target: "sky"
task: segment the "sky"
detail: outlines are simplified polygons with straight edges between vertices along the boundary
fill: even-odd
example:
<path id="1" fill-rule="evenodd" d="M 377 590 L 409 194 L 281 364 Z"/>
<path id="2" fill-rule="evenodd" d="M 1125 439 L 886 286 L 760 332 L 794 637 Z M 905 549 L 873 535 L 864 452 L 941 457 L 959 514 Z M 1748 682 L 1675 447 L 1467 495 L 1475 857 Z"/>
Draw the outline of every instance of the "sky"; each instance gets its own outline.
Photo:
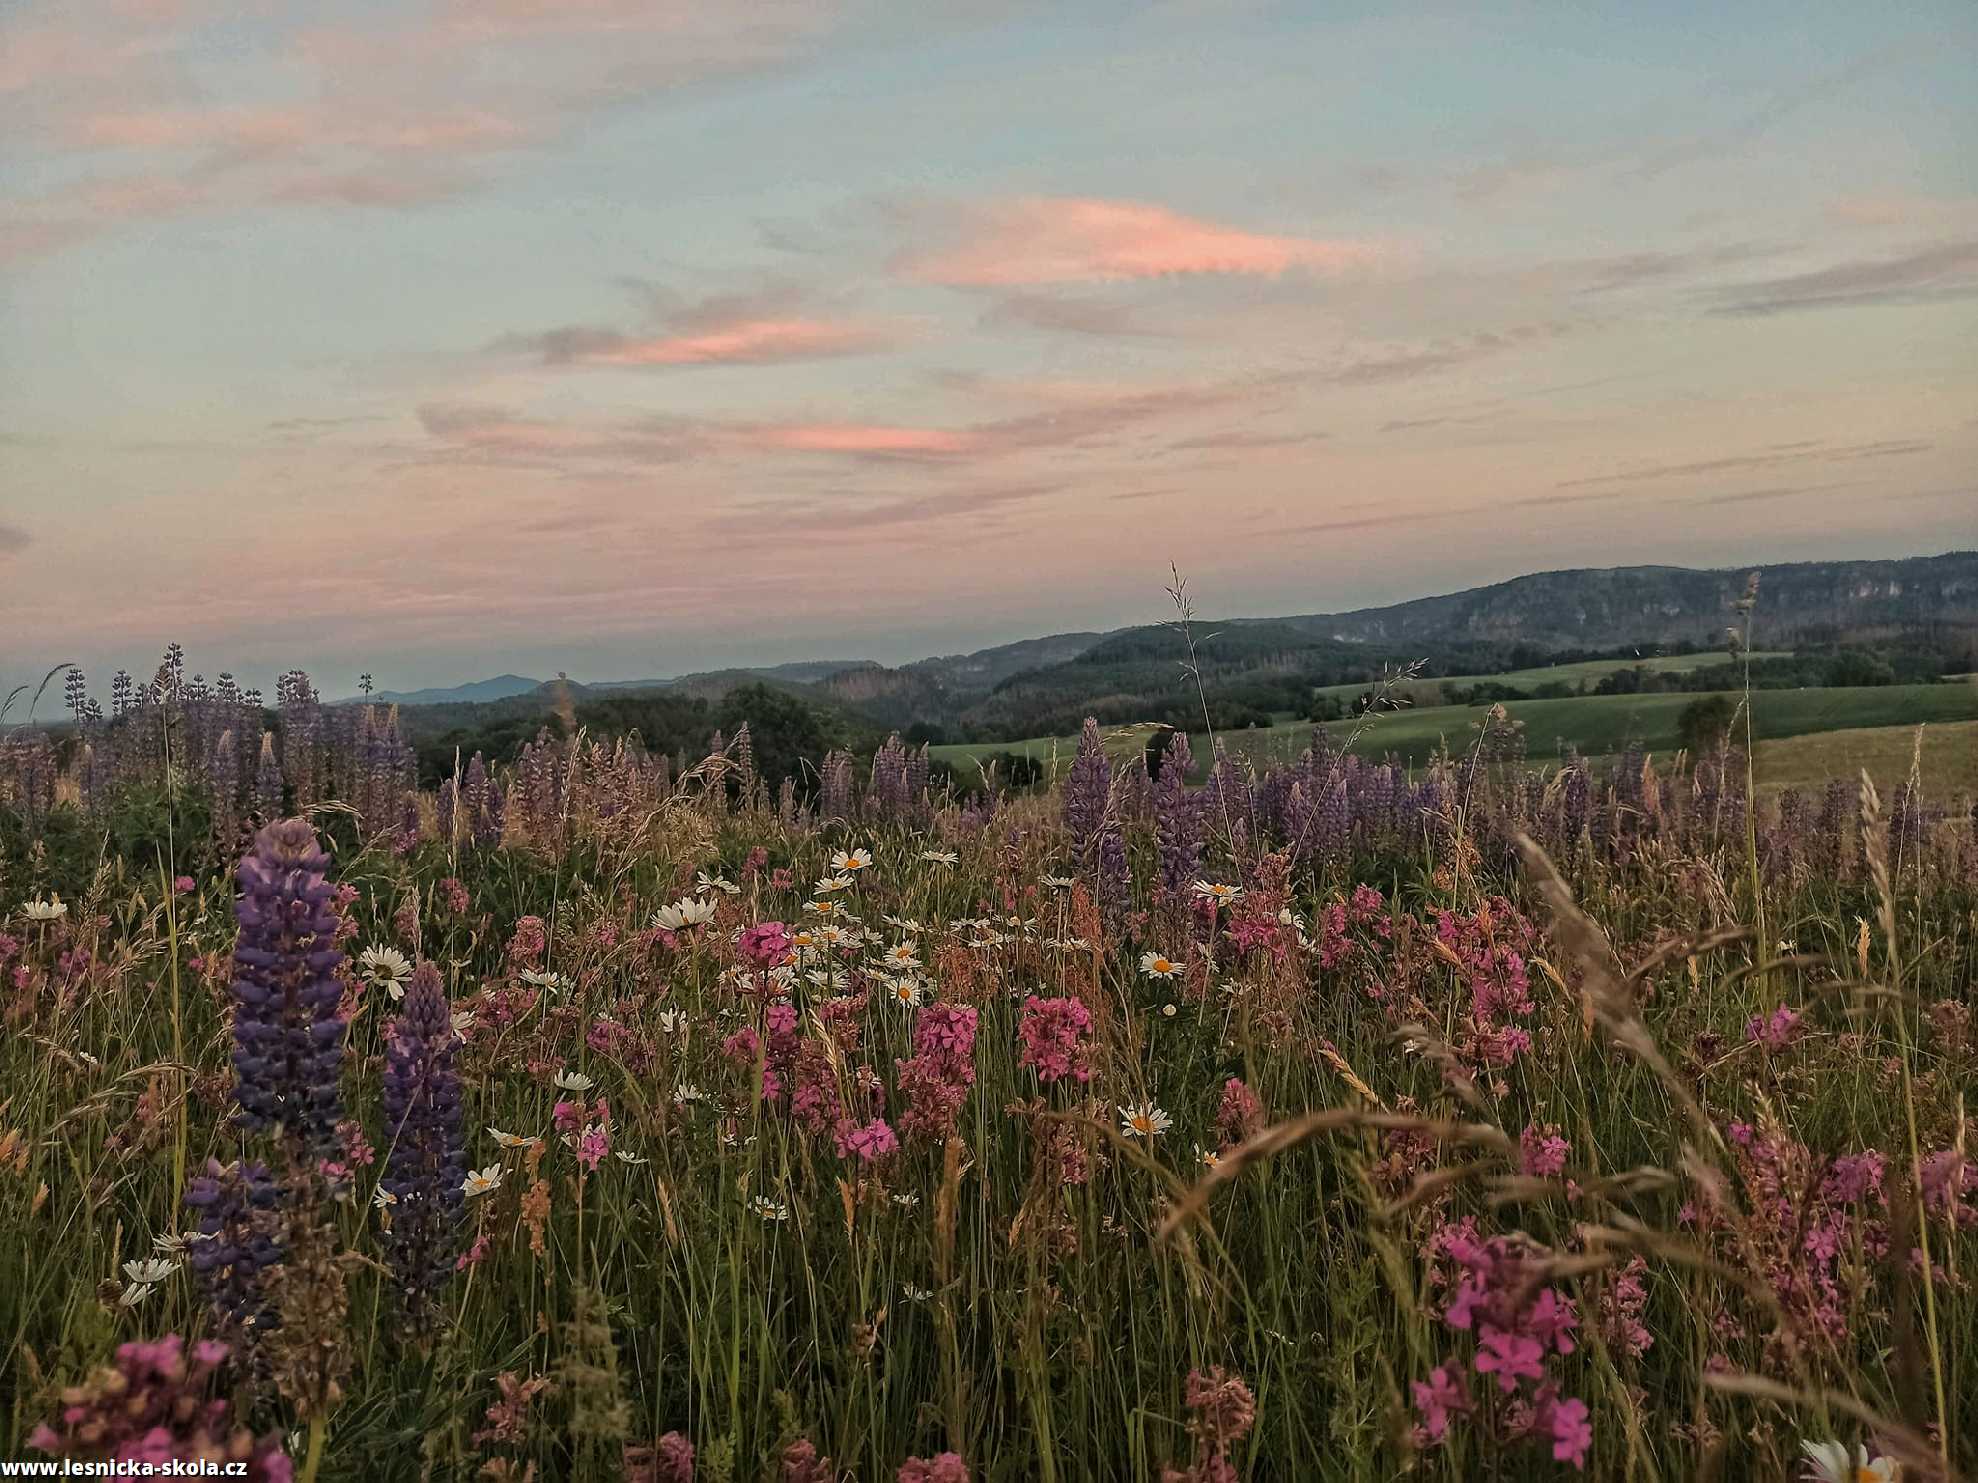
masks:
<path id="1" fill-rule="evenodd" d="M 274 0 L 29 0 L 0 7 L 0 686 L 76 661 L 101 691 L 117 665 L 147 675 L 175 639 L 194 670 L 261 683 L 301 665 L 327 695 L 458 682 L 504 671 L 608 680 L 813 657 L 905 659 L 1163 617 L 1172 564 L 1206 615 L 1340 611 L 1562 567 L 1900 556 L 1978 545 L 1978 6 L 1944 3 L 1309 4 L 814 0 L 446 0 L 290 5 Z"/>

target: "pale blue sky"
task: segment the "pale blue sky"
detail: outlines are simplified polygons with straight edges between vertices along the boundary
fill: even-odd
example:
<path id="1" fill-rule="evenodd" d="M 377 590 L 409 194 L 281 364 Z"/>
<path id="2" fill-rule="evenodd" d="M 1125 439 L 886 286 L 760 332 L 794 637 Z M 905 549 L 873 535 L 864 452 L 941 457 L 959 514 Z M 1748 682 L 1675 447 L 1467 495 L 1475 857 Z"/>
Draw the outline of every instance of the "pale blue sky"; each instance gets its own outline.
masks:
<path id="1" fill-rule="evenodd" d="M 1978 544 L 1977 13 L 1968 4 L 1344 7 L 1230 3 L 701 6 L 678 0 L 444 0 L 418 5 L 221 7 L 190 0 L 74 0 L 8 9 L 0 33 L 0 682 L 65 659 L 144 670 L 177 637 L 197 668 L 267 678 L 299 663 L 337 694 L 364 668 L 398 689 L 510 669 L 604 678 L 830 654 L 902 659 L 1043 632 L 1155 618 L 1170 557 L 1213 612 L 1317 611 L 1397 599 L 1556 566 L 1910 554 Z"/>

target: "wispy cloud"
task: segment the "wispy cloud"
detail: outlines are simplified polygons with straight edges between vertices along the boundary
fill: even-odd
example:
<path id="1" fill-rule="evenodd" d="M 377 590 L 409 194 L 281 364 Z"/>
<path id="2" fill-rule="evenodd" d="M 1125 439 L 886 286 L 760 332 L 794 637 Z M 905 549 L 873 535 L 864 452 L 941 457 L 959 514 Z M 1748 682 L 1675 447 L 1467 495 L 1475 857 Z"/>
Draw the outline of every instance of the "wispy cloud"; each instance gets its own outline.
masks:
<path id="1" fill-rule="evenodd" d="M 1897 458 L 1928 452 L 1934 443 L 1920 439 L 1895 439 L 1839 445 L 1816 441 L 1782 445 L 1751 453 L 1685 462 L 1643 465 L 1627 470 L 1559 482 L 1555 487 L 1565 489 L 1620 483 L 1641 484 L 1806 463 L 1843 462 L 1867 459 Z"/>
<path id="2" fill-rule="evenodd" d="M 1024 327 L 1059 333 L 1099 337 L 1153 337 L 1162 333 L 1146 325 L 1133 305 L 1088 298 L 1072 298 L 1021 292 L 1005 294 L 993 302 L 980 318 L 984 328 Z"/>
<path id="3" fill-rule="evenodd" d="M 1390 254 L 1374 243 L 1261 233 L 1187 216 L 1162 205 L 1087 197 L 1018 197 L 928 215 L 948 217 L 927 225 L 950 240 L 933 250 L 912 249 L 895 260 L 897 269 L 910 277 L 960 288 L 1004 288 L 1078 282 L 1123 281 L 1209 275 L 1279 276 L 1294 271 L 1333 273 L 1374 265 Z"/>
<path id="4" fill-rule="evenodd" d="M 746 292 L 720 295 L 678 305 L 666 291 L 641 283 L 627 284 L 651 303 L 649 322 L 632 328 L 580 325 L 501 337 L 492 347 L 499 352 L 523 352 L 549 365 L 655 368 L 804 361 L 865 354 L 897 347 L 910 339 L 910 327 L 900 322 L 876 320 L 817 307 L 803 287 L 778 281 Z"/>
<path id="5" fill-rule="evenodd" d="M 1978 237 L 1938 243 L 1893 256 L 1848 261 L 1815 271 L 1737 285 L 1716 292 L 1714 314 L 1750 317 L 1824 308 L 1925 304 L 1978 296 Z"/>

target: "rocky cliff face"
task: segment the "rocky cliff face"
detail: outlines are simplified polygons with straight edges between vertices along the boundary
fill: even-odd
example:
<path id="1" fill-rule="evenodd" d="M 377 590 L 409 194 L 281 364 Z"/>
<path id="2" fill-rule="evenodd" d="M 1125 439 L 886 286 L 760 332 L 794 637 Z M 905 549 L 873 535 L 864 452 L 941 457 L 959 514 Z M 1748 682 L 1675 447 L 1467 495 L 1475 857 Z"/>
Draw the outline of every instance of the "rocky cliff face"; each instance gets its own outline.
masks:
<path id="1" fill-rule="evenodd" d="M 1750 568 L 1701 571 L 1663 566 L 1539 573 L 1486 587 L 1384 607 L 1286 620 L 1317 636 L 1364 642 L 1482 638 L 1574 646 L 1717 639 L 1736 621 L 1730 607 L 1742 594 Z M 1978 551 L 1899 560 L 1796 563 L 1761 567 L 1756 632 L 1761 643 L 1780 643 L 1817 634 L 1912 624 L 1978 625 Z"/>

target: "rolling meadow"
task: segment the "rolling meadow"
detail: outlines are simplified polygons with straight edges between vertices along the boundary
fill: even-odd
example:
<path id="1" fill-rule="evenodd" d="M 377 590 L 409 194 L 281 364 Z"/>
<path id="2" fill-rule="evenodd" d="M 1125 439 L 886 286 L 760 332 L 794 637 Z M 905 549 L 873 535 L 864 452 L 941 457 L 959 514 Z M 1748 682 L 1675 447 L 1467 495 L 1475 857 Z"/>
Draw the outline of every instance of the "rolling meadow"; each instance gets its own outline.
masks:
<path id="1" fill-rule="evenodd" d="M 1663 696 L 1638 697 L 1608 731 L 1580 698 L 1467 709 L 1462 733 L 1428 708 L 1262 750 L 1197 732 L 1120 744 L 1089 724 L 1046 790 L 945 792 L 923 747 L 824 756 L 802 783 L 760 773 L 747 726 L 686 767 L 627 738 L 542 735 L 499 763 L 475 755 L 423 792 L 390 707 L 323 705 L 303 675 L 286 676 L 276 707 L 168 661 L 106 717 L 80 702 L 73 734 L 10 733 L 0 770 L 0 1217 L 0 1457 L 233 1459 L 256 1479 L 1319 1479 L 1951 1477 L 1978 1459 L 1978 1172 L 1969 1155 L 1978 850 L 1968 771 L 1938 786 L 1939 752 L 1807 759 L 1792 785 L 1758 787 L 1745 750 L 1861 704 L 1849 695 L 1755 693 L 1722 747 L 1696 758 L 1654 744 Z M 1890 738 L 1968 698 L 1951 685 L 1933 707 L 1882 686 Z M 1532 765 L 1554 730 L 1605 759 Z"/>

